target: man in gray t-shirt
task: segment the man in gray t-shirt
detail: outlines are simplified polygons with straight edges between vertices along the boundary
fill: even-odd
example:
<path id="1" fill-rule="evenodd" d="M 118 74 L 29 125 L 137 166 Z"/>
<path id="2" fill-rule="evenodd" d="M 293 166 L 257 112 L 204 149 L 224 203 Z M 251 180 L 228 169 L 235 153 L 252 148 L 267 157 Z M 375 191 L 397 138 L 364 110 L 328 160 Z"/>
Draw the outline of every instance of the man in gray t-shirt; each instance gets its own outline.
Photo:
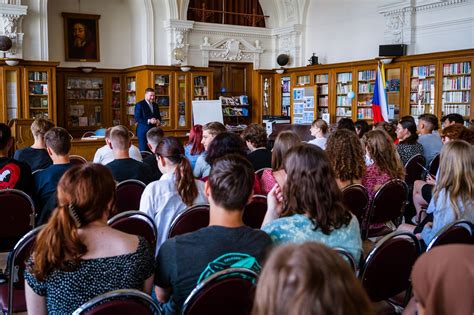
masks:
<path id="1" fill-rule="evenodd" d="M 426 162 L 426 166 L 428 166 L 432 159 L 440 152 L 443 145 L 441 139 L 438 134 L 434 134 L 433 130 L 437 129 L 438 123 L 437 116 L 430 114 L 424 114 L 419 117 L 417 129 L 419 134 L 418 143 L 423 144 L 423 154 L 425 158 Z"/>

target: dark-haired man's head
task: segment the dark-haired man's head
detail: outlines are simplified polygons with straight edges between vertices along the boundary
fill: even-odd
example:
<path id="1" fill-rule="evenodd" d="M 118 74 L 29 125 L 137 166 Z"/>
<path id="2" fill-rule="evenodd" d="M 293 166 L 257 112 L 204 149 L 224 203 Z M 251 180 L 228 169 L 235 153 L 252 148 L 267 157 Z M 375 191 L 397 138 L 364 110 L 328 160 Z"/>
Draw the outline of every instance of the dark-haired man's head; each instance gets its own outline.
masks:
<path id="1" fill-rule="evenodd" d="M 3 157 L 7 156 L 9 150 L 13 142 L 13 140 L 11 136 L 11 131 L 9 126 L 3 123 L 0 123 L 0 156 L 4 156 Z"/>
<path id="2" fill-rule="evenodd" d="M 45 144 L 47 148 L 48 152 L 53 157 L 54 155 L 63 157 L 68 155 L 71 147 L 71 139 L 70 135 L 66 129 L 59 127 L 53 127 L 45 133 L 44 137 L 45 141 Z"/>
<path id="3" fill-rule="evenodd" d="M 163 139 L 164 135 L 164 130 L 159 127 L 154 127 L 147 131 L 146 136 L 147 140 L 147 144 L 150 150 L 154 153 L 159 142 Z"/>
<path id="4" fill-rule="evenodd" d="M 453 114 L 449 114 L 443 117 L 442 118 L 441 120 L 443 128 L 456 124 L 459 124 L 464 125 L 464 119 L 462 115 L 455 113 L 451 113 Z"/>
<path id="5" fill-rule="evenodd" d="M 229 211 L 237 210 L 242 211 L 252 195 L 254 181 L 255 177 L 253 168 L 250 162 L 242 156 L 235 154 L 229 154 L 215 160 L 210 171 L 209 179 L 206 183 L 206 193 L 212 209 L 213 205 Z"/>
<path id="6" fill-rule="evenodd" d="M 123 153 L 128 158 L 128 154 L 131 143 L 129 130 L 124 126 L 120 125 L 117 126 L 113 127 L 111 131 L 110 132 L 110 145 L 114 152 L 114 156 L 115 156 L 117 152 Z M 116 159 L 119 157 L 115 157 Z"/>
<path id="7" fill-rule="evenodd" d="M 242 138 L 236 134 L 231 132 L 223 132 L 214 137 L 207 150 L 206 162 L 212 166 L 215 160 L 224 156 L 228 154 L 236 154 L 245 157 L 247 156 L 245 149 L 245 144 Z"/>
<path id="8" fill-rule="evenodd" d="M 348 118 L 343 118 L 339 120 L 337 124 L 337 129 L 346 129 L 350 130 L 354 132 L 356 132 L 355 124 L 354 123 L 352 119 Z"/>
<path id="9" fill-rule="evenodd" d="M 428 134 L 432 133 L 433 130 L 437 130 L 438 128 L 438 120 L 436 116 L 432 114 L 423 114 L 419 116 L 418 120 L 418 124 L 417 128 L 419 133 L 424 134 Z"/>

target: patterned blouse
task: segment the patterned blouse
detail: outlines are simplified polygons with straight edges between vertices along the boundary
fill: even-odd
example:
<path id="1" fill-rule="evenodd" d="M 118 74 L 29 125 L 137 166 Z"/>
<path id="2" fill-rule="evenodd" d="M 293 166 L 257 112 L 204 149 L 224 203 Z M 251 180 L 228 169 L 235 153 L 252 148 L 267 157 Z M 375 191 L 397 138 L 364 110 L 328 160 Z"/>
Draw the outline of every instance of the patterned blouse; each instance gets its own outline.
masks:
<path id="1" fill-rule="evenodd" d="M 370 202 L 374 198 L 376 191 L 375 187 L 380 186 L 390 180 L 391 178 L 389 174 L 380 170 L 375 164 L 371 164 L 373 165 L 367 166 L 365 174 L 362 180 L 362 185 L 367 189 L 369 196 Z"/>
<path id="2" fill-rule="evenodd" d="M 294 214 L 294 215 L 277 219 L 269 223 L 262 228 L 271 238 L 275 245 L 290 243 L 302 243 L 310 241 L 320 242 L 329 247 L 336 248 L 342 248 L 349 251 L 358 264 L 362 251 L 362 244 L 358 220 L 352 214 L 352 218 L 348 225 L 332 231 L 328 236 L 319 229 L 314 230 L 314 225 L 309 218 L 301 214 Z"/>
<path id="3" fill-rule="evenodd" d="M 423 154 L 423 145 L 417 142 L 411 144 L 400 142 L 396 147 L 400 157 L 403 164 L 404 165 L 414 156 L 418 154 L 424 155 Z"/>
<path id="4" fill-rule="evenodd" d="M 41 296 L 45 296 L 48 314 L 71 314 L 79 307 L 86 302 L 97 296 L 113 290 L 122 289 L 134 289 L 143 290 L 144 285 L 144 281 L 152 275 L 154 271 L 154 251 L 144 237 L 139 237 L 139 242 L 137 250 L 132 253 L 123 255 L 101 258 L 80 260 L 75 269 L 70 261 L 71 271 L 56 270 L 49 274 L 44 281 L 38 281 L 33 274 L 25 270 L 25 280 L 35 293 Z M 31 259 L 28 264 L 32 264 Z"/>

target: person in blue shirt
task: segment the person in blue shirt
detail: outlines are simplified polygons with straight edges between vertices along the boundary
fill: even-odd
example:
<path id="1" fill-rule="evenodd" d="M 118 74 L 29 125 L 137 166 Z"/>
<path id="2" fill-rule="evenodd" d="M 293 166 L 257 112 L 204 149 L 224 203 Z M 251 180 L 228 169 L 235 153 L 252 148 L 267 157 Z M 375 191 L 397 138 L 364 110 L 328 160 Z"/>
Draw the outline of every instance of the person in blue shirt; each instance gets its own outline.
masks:
<path id="1" fill-rule="evenodd" d="M 436 116 L 432 114 L 424 114 L 419 116 L 417 128 L 419 135 L 418 141 L 423 147 L 423 155 L 426 161 L 426 166 L 428 166 L 432 159 L 440 152 L 443 145 L 439 134 L 433 132 L 438 126 L 438 121 Z"/>
<path id="2" fill-rule="evenodd" d="M 46 222 L 56 205 L 56 199 L 55 195 L 58 183 L 63 174 L 72 167 L 69 158 L 69 153 L 71 146 L 71 139 L 69 133 L 64 128 L 58 127 L 54 127 L 44 134 L 46 149 L 54 164 L 34 174 L 34 199 L 38 212 L 38 223 L 46 223 Z"/>

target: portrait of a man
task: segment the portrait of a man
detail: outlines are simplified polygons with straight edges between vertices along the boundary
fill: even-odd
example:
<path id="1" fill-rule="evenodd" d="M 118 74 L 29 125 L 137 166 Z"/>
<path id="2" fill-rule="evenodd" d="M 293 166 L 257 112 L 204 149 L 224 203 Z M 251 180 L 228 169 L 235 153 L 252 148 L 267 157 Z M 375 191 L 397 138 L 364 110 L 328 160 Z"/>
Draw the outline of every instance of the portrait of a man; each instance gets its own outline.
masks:
<path id="1" fill-rule="evenodd" d="M 65 32 L 65 61 L 97 62 L 100 61 L 99 46 L 99 42 L 98 21 L 100 17 L 99 15 L 92 15 L 69 13 L 63 13 Z"/>

